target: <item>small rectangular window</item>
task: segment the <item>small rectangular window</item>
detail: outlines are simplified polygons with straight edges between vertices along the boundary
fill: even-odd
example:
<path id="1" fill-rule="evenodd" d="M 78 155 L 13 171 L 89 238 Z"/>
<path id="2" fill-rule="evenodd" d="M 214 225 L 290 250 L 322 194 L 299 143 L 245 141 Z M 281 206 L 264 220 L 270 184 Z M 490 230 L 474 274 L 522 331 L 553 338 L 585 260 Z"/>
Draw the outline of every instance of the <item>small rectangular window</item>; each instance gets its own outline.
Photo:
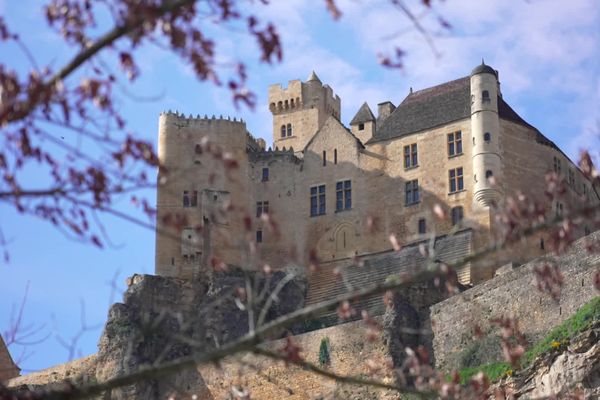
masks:
<path id="1" fill-rule="evenodd" d="M 190 207 L 190 201 L 189 192 L 187 191 L 183 191 L 183 207 Z"/>
<path id="2" fill-rule="evenodd" d="M 351 209 L 352 205 L 351 192 L 351 180 L 347 180 L 343 181 L 336 182 L 336 211 L 340 211 L 344 210 Z"/>
<path id="3" fill-rule="evenodd" d="M 262 179 L 260 179 L 264 182 L 269 180 L 269 168 L 265 167 L 263 168 L 262 169 Z"/>
<path id="4" fill-rule="evenodd" d="M 418 203 L 420 199 L 419 193 L 418 180 L 413 180 L 405 183 L 405 205 L 410 205 Z"/>
<path id="5" fill-rule="evenodd" d="M 262 216 L 262 214 L 268 214 L 269 210 L 269 202 L 267 201 L 261 201 L 256 203 L 256 216 L 257 218 Z"/>
<path id="6" fill-rule="evenodd" d="M 483 91 L 482 92 L 482 102 L 485 103 L 489 103 L 491 99 L 490 100 L 490 96 L 489 91 L 485 90 Z"/>
<path id="7" fill-rule="evenodd" d="M 359 123 L 358 128 L 359 131 L 365 130 L 364 129 L 365 126 L 364 123 Z"/>
<path id="8" fill-rule="evenodd" d="M 423 217 L 422 219 L 419 219 L 418 224 L 418 233 L 421 234 L 425 234 L 426 232 L 426 221 Z"/>
<path id="9" fill-rule="evenodd" d="M 453 207 L 451 211 L 452 224 L 453 226 L 458 224 L 462 221 L 464 217 L 464 213 L 463 208 L 462 206 L 456 206 L 458 207 Z"/>
<path id="10" fill-rule="evenodd" d="M 417 167 L 418 165 L 418 158 L 417 143 L 405 146 L 404 147 L 404 168 L 408 168 Z"/>
<path id="11" fill-rule="evenodd" d="M 257 230 L 256 233 L 256 243 L 262 243 L 263 241 L 263 234 L 262 230 Z"/>
<path id="12" fill-rule="evenodd" d="M 463 167 L 458 168 L 449 170 L 449 189 L 450 193 L 461 191 L 464 189 L 463 172 Z"/>
<path id="13" fill-rule="evenodd" d="M 192 194 L 190 205 L 192 207 L 197 207 L 198 203 L 198 191 L 193 191 Z"/>
<path id="14" fill-rule="evenodd" d="M 448 157 L 456 156 L 462 154 L 463 150 L 462 143 L 462 131 L 457 131 L 447 135 L 448 139 Z"/>
<path id="15" fill-rule="evenodd" d="M 313 216 L 324 215 L 326 212 L 326 200 L 325 193 L 326 195 L 325 185 L 315 186 L 310 188 L 310 215 Z"/>
<path id="16" fill-rule="evenodd" d="M 555 157 L 554 158 L 554 171 L 556 174 L 560 174 L 561 172 L 561 161 L 559 158 Z"/>

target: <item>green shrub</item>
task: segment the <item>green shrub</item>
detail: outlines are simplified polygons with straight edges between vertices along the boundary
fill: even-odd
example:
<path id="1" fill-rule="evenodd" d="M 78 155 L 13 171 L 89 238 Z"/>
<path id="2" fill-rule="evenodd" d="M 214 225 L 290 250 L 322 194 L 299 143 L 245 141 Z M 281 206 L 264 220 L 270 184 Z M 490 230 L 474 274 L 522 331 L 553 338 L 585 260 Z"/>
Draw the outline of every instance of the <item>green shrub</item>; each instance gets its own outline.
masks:
<path id="1" fill-rule="evenodd" d="M 330 346 L 329 339 L 326 337 L 321 340 L 319 351 L 319 363 L 322 365 L 328 365 L 330 362 Z"/>

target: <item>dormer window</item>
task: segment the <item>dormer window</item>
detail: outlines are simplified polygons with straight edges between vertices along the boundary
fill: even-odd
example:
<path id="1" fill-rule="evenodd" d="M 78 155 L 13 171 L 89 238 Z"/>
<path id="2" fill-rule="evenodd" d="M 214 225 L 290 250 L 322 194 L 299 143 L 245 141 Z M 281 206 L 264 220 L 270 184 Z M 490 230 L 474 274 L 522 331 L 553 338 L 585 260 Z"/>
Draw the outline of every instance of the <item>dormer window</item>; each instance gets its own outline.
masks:
<path id="1" fill-rule="evenodd" d="M 490 102 L 490 98 L 489 91 L 485 90 L 483 91 L 482 92 L 482 102 L 484 103 L 488 103 Z"/>
<path id="2" fill-rule="evenodd" d="M 364 123 L 360 123 L 358 126 L 358 130 L 361 131 L 363 131 L 365 127 Z"/>

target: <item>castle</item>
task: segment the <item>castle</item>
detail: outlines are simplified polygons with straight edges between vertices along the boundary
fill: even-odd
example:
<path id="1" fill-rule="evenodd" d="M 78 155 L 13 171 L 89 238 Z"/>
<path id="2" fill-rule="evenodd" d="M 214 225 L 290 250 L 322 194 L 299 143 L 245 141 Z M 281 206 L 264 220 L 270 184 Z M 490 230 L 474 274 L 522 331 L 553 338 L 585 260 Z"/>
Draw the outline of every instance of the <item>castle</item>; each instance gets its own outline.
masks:
<path id="1" fill-rule="evenodd" d="M 281 269 L 295 265 L 306 266 L 316 261 L 328 271 L 374 256 L 393 253 L 396 241 L 403 246 L 450 233 L 469 232 L 460 243 L 462 255 L 490 244 L 498 227 L 496 205 L 519 191 L 540 198 L 546 189 L 545 174 L 554 172 L 566 182 L 568 190 L 561 198 L 545 202 L 547 216 L 556 216 L 587 202 L 598 203 L 598 192 L 564 153 L 555 144 L 518 115 L 502 97 L 498 72 L 482 62 L 469 76 L 418 91 L 413 91 L 396 107 L 390 100 L 379 103 L 376 117 L 365 102 L 346 128 L 341 121 L 340 98 L 312 72 L 306 81 L 292 80 L 285 89 L 279 84 L 269 86 L 269 108 L 273 117 L 273 146 L 268 148 L 263 140 L 249 135 L 244 122 L 229 118 L 187 117 L 169 111 L 159 115 L 159 160 L 166 167 L 159 173 L 157 202 L 156 275 L 186 278 L 198 277 L 217 265 L 264 266 Z M 460 282 L 474 284 L 490 278 L 499 264 L 482 268 L 465 267 L 458 271 Z M 511 261 L 524 262 L 544 252 L 544 238 L 542 233 L 525 244 L 532 251 L 513 253 Z M 436 218 L 431 210 L 438 204 L 449 217 L 445 219 Z M 223 168 L 223 158 L 236 161 L 236 168 Z M 312 285 L 317 286 L 330 278 L 315 276 Z"/>

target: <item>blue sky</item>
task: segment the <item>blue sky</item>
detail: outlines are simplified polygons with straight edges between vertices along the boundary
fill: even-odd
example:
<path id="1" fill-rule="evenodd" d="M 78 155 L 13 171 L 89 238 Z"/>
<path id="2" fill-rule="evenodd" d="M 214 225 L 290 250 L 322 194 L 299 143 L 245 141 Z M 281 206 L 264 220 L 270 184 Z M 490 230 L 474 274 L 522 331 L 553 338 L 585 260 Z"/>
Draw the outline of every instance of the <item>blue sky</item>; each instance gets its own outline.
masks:
<path id="1" fill-rule="evenodd" d="M 305 79 L 313 69 L 342 98 L 342 121 L 348 123 L 363 102 L 367 101 L 375 112 L 377 102 L 389 100 L 397 104 L 408 94 L 410 87 L 417 90 L 467 75 L 483 59 L 499 71 L 504 97 L 520 115 L 554 141 L 574 160 L 581 148 L 590 148 L 597 154 L 600 119 L 600 6 L 597 0 L 506 0 L 448 0 L 435 3 L 435 12 L 424 12 L 415 1 L 407 1 L 433 36 L 434 51 L 412 27 L 406 18 L 386 5 L 386 0 L 346 0 L 338 2 L 344 14 L 339 22 L 333 22 L 325 10 L 324 1 L 274 0 L 270 6 L 260 8 L 262 18 L 273 20 L 280 30 L 284 45 L 284 62 L 271 66 L 257 62 L 257 49 L 254 41 L 233 29 L 209 26 L 209 30 L 219 37 L 219 61 L 225 64 L 239 57 L 249 63 L 249 88 L 259 96 L 256 112 L 234 108 L 227 90 L 196 81 L 188 67 L 171 54 L 147 45 L 137 53 L 143 76 L 129 91 L 154 101 L 140 101 L 120 94 L 120 107 L 131 128 L 144 138 L 156 142 L 158 114 L 164 109 L 178 110 L 187 114 L 219 114 L 242 117 L 253 134 L 271 142 L 271 123 L 266 97 L 267 85 L 299 78 Z M 12 306 L 18 304 L 29 281 L 29 295 L 25 311 L 25 323 L 43 327 L 39 336 L 50 335 L 43 343 L 27 347 L 31 355 L 20 366 L 27 371 L 41 369 L 67 360 L 69 352 L 58 343 L 57 334 L 68 340 L 81 328 L 81 303 L 84 307 L 88 325 L 101 325 L 105 320 L 110 302 L 120 299 L 125 277 L 138 273 L 152 273 L 154 261 L 154 232 L 103 215 L 102 220 L 110 234 L 112 246 L 101 250 L 69 240 L 47 224 L 18 214 L 14 209 L 0 203 L 0 223 L 10 241 L 11 263 L 0 265 L 0 332 L 8 328 Z M 41 64 L 62 65 L 72 56 L 73 50 L 63 45 L 57 35 L 46 28 L 40 1 L 0 0 L 0 13 L 23 38 Z M 397 45 L 407 53 L 403 70 L 387 70 L 377 64 L 378 55 L 391 51 Z M 29 68 L 21 53 L 10 47 L 0 47 L 0 62 L 13 66 L 23 73 Z M 79 356 L 94 353 L 101 328 L 85 332 L 78 344 Z M 124 196 L 115 202 L 116 208 L 136 214 Z M 440 15 L 454 27 L 449 31 L 442 31 L 436 21 Z M 21 349 L 15 345 L 11 350 L 17 359 Z M 154 203 L 154 191 L 145 193 Z M 113 281 L 118 284 L 117 292 L 110 286 Z"/>

